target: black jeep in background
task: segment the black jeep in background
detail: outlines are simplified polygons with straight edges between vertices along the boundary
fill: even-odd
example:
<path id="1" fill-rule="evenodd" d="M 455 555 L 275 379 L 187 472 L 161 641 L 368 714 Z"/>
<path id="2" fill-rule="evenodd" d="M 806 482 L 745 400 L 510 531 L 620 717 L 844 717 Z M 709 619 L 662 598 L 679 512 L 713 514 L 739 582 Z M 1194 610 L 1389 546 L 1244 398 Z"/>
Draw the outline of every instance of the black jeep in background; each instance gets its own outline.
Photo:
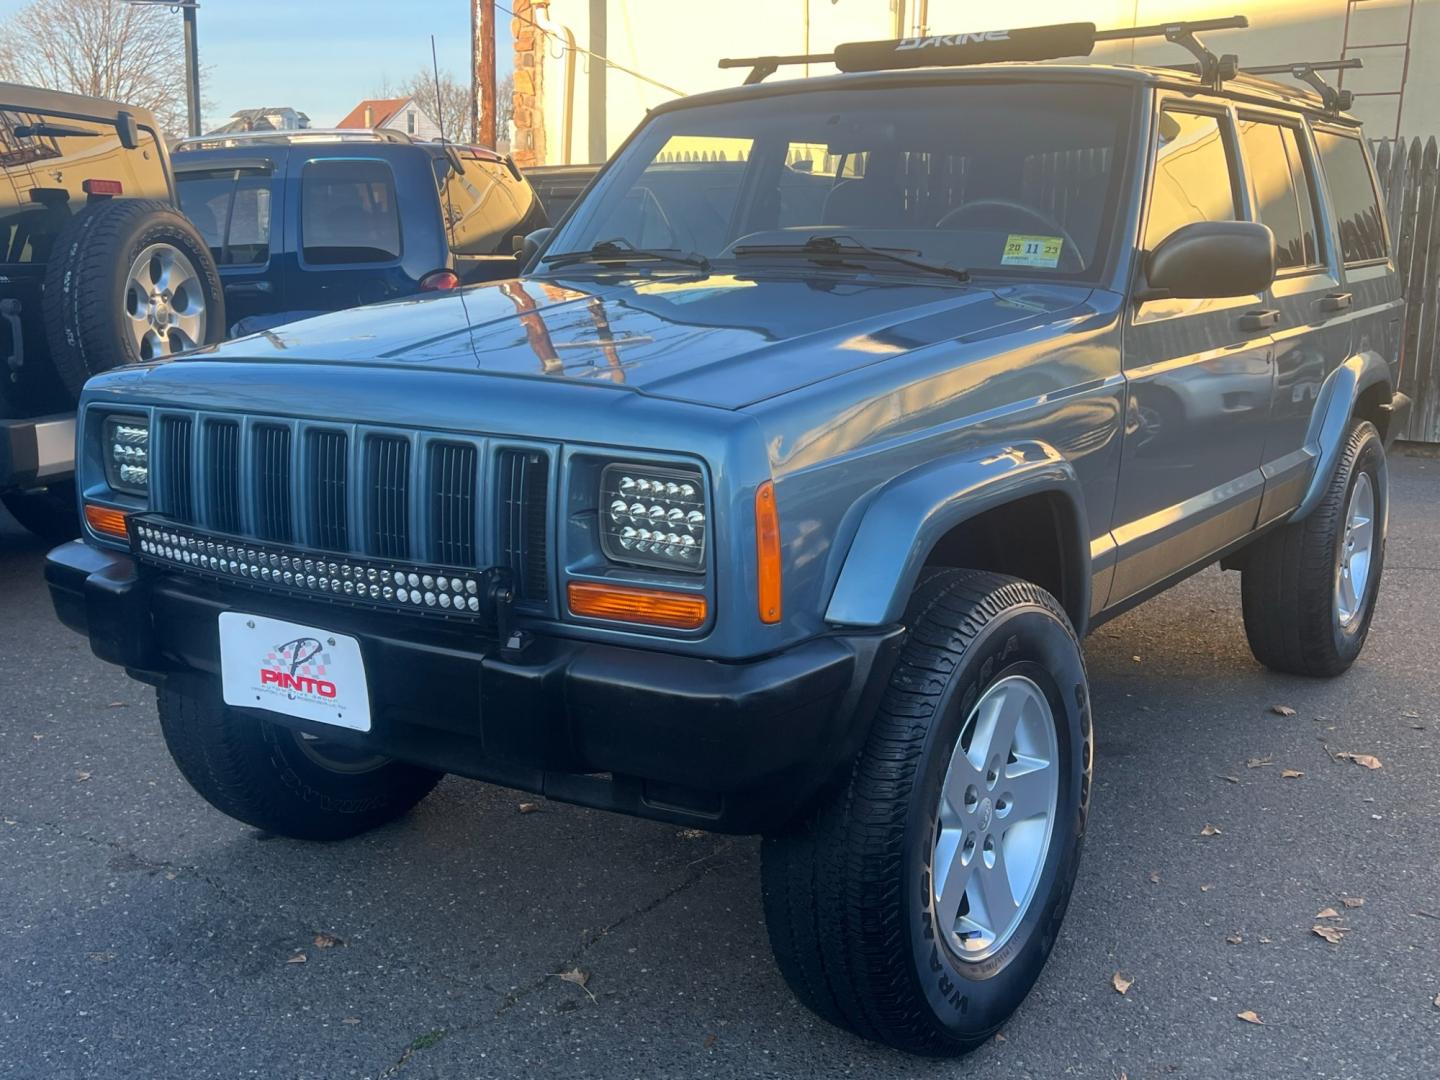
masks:
<path id="1" fill-rule="evenodd" d="M 77 535 L 74 486 L 74 405 L 88 377 L 116 365 L 166 356 L 222 338 L 225 321 L 219 278 L 205 241 L 176 208 L 167 152 L 158 125 L 148 112 L 119 103 L 0 82 L 0 368 L 0 499 L 22 525 L 47 538 L 62 539 Z"/>

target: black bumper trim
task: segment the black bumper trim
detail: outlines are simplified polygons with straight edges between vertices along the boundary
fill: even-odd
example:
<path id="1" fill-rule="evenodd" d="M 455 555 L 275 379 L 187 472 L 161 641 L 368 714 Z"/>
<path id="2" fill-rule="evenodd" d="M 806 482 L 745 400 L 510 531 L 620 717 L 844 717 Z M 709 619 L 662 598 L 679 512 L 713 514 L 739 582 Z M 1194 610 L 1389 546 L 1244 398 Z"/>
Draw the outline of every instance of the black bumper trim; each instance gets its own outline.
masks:
<path id="1" fill-rule="evenodd" d="M 733 832 L 766 832 L 791 818 L 843 769 L 860 745 L 901 636 L 900 629 L 817 638 L 763 659 L 736 663 L 537 635 L 521 654 L 506 654 L 472 627 L 434 625 L 235 589 L 192 577 L 139 570 L 131 556 L 75 542 L 53 550 L 45 571 L 57 612 L 64 624 L 88 636 L 95 654 L 146 681 L 185 679 L 197 694 L 219 694 L 219 612 L 240 610 L 322 627 L 359 638 L 372 693 L 372 731 L 358 734 L 256 710 L 255 716 L 422 765 L 586 805 Z"/>

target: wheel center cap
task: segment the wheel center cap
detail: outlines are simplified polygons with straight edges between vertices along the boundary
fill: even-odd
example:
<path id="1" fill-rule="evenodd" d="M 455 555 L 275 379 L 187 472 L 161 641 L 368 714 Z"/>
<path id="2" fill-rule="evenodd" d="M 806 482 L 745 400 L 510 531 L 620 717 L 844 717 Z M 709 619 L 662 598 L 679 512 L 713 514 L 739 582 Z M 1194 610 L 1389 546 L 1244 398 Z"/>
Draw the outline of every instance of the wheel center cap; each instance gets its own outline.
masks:
<path id="1" fill-rule="evenodd" d="M 979 804 L 977 808 L 977 824 L 980 831 L 984 831 L 988 829 L 993 816 L 993 803 L 991 797 L 986 797 Z"/>

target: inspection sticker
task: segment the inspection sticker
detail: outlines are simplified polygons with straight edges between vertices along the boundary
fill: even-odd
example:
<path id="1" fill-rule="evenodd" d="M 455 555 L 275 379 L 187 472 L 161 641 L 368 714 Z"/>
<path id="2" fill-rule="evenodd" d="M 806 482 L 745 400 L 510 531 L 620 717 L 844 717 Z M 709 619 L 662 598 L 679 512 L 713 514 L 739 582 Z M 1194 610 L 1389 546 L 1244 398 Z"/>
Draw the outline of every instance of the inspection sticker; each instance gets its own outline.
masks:
<path id="1" fill-rule="evenodd" d="M 1001 264 L 1007 266 L 1023 266 L 1057 268 L 1063 243 L 1063 238 L 1051 236 L 1011 234 L 1007 238 Z"/>

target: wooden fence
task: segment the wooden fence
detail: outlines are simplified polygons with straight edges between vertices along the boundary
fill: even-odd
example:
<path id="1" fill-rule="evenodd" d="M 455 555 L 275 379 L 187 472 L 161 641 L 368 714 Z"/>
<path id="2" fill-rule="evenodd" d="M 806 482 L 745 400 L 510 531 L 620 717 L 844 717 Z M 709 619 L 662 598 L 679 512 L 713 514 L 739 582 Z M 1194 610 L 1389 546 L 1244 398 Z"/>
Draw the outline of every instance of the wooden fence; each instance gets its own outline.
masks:
<path id="1" fill-rule="evenodd" d="M 1407 306 L 1407 311 L 1400 390 L 1410 395 L 1414 404 L 1408 429 L 1399 437 L 1419 442 L 1440 443 L 1440 149 L 1434 136 L 1423 141 L 1419 138 L 1377 139 L 1372 144 Z"/>

